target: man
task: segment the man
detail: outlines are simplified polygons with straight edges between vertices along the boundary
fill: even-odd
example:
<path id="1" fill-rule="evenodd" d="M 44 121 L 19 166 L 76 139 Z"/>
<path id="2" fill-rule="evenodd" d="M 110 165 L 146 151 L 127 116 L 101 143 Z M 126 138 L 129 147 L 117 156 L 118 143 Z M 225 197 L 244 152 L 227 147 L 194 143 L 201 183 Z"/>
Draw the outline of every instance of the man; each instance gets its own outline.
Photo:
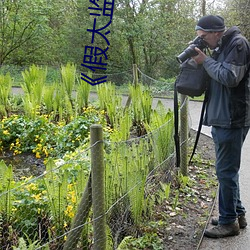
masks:
<path id="1" fill-rule="evenodd" d="M 239 188 L 239 174 L 242 146 L 249 129 L 250 123 L 250 79 L 249 75 L 250 53 L 250 47 L 248 42 L 237 27 L 233 27 L 227 30 L 225 29 L 224 20 L 221 16 L 208 15 L 201 18 L 198 22 L 195 28 L 197 35 L 204 39 L 208 46 L 213 52 L 211 57 L 207 56 L 197 48 L 198 55 L 192 58 L 199 64 L 203 64 L 204 67 L 211 79 L 208 89 L 208 98 L 205 117 L 204 118 L 204 125 L 212 126 L 212 136 L 215 144 L 216 160 L 216 172 L 219 183 L 219 218 L 212 220 L 213 227 L 205 231 L 206 237 L 218 238 L 235 235 L 239 235 L 239 228 L 245 228 L 247 224 L 245 216 L 246 211 L 241 202 Z"/>

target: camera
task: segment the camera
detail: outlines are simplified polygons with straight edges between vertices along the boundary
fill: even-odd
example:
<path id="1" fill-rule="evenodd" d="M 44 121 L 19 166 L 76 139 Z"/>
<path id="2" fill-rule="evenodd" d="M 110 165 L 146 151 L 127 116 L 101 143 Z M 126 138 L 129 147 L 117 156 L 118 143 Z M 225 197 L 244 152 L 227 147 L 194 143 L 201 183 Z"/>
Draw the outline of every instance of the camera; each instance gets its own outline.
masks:
<path id="1" fill-rule="evenodd" d="M 195 47 L 200 48 L 198 49 L 202 50 L 206 48 L 207 48 L 207 44 L 201 37 L 197 36 L 190 44 L 181 54 L 177 56 L 177 59 L 179 63 L 182 63 L 187 60 L 187 59 L 196 55 L 198 55 L 199 54 L 195 51 Z"/>

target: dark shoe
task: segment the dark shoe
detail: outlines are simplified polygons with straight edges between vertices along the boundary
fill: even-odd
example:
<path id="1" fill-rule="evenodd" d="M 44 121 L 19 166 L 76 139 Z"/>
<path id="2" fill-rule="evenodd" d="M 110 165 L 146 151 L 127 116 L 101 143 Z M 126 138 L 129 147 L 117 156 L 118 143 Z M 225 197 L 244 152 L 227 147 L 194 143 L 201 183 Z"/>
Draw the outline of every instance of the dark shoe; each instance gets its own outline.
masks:
<path id="1" fill-rule="evenodd" d="M 221 238 L 230 236 L 234 236 L 239 235 L 239 233 L 240 231 L 238 222 L 235 222 L 231 224 L 225 224 L 227 225 L 220 224 L 209 229 L 205 230 L 205 231 L 204 235 L 210 238 Z"/>
<path id="2" fill-rule="evenodd" d="M 247 226 L 247 223 L 245 215 L 243 215 L 245 214 L 241 215 L 238 217 L 239 226 L 242 230 L 243 229 Z"/>
<path id="3" fill-rule="evenodd" d="M 244 213 L 242 216 L 241 214 L 238 218 L 238 221 L 240 229 L 244 229 L 247 225 L 247 223 L 246 218 Z M 217 224 L 218 226 L 218 219 L 216 218 L 212 218 L 211 220 L 211 224 L 216 226 Z"/>

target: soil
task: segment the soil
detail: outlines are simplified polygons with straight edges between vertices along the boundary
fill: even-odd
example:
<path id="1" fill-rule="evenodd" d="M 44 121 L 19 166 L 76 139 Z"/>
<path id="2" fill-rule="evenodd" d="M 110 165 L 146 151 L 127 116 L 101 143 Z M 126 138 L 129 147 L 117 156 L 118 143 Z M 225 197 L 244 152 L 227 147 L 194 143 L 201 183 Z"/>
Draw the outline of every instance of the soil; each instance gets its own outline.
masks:
<path id="1" fill-rule="evenodd" d="M 23 154 L 13 156 L 13 152 L 8 152 L 1 156 L 0 155 L 0 160 L 4 160 L 4 161 L 6 165 L 10 165 L 14 168 L 13 169 L 15 180 L 19 180 L 20 178 L 21 177 L 26 176 L 24 177 L 29 177 L 30 175 L 37 176 L 42 175 L 45 170 L 45 166 L 43 162 L 43 159 L 38 159 L 33 155 L 35 154 L 27 153 L 21 153 Z"/>

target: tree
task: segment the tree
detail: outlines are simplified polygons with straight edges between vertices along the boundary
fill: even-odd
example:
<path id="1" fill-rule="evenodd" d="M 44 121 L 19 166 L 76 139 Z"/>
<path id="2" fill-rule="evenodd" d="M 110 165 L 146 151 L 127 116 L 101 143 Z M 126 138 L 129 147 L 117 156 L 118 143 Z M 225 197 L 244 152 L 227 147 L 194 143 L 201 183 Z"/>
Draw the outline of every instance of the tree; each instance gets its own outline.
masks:
<path id="1" fill-rule="evenodd" d="M 44 32 L 44 23 L 46 20 L 46 8 L 43 1 L 36 0 L 31 1 L 25 0 L 9 0 L 5 1 L 0 1 L 0 45 L 0 65 L 1 65 L 10 58 L 15 55 L 19 49 L 25 46 L 29 42 L 36 39 L 40 41 Z M 38 43 L 32 45 L 35 46 L 26 50 L 26 54 L 30 54 L 45 44 Z"/>
<path id="2" fill-rule="evenodd" d="M 225 0 L 223 5 L 224 9 L 222 10 L 222 14 L 228 27 L 233 26 L 239 26 L 243 34 L 249 39 L 250 39 L 250 2 L 247 0 Z"/>

